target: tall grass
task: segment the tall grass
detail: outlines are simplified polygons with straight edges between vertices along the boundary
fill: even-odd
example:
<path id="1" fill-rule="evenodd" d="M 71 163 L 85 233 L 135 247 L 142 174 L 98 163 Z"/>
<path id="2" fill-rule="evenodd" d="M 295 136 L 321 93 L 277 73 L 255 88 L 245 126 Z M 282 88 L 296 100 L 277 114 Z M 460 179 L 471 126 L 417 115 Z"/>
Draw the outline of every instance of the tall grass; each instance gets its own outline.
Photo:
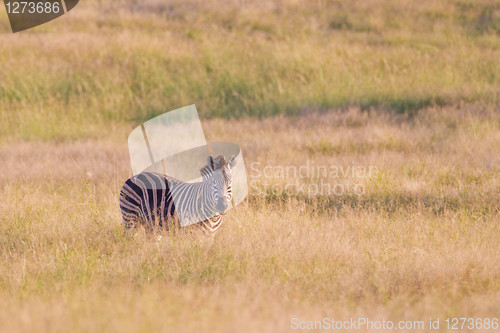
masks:
<path id="1" fill-rule="evenodd" d="M 421 1 L 417 3 L 394 1 L 344 2 L 328 1 L 287 1 L 276 3 L 261 1 L 190 1 L 155 2 L 115 1 L 111 2 L 85 1 L 63 18 L 28 32 L 11 35 L 3 12 L 0 29 L 0 109 L 2 138 L 37 139 L 59 139 L 103 136 L 102 127 L 130 126 L 177 107 L 195 103 L 203 117 L 267 116 L 281 114 L 296 114 L 308 109 L 323 110 L 353 106 L 391 110 L 411 114 L 424 107 L 474 103 L 497 106 L 500 75 L 498 39 L 499 11 L 496 2 Z"/>
<path id="2" fill-rule="evenodd" d="M 343 113 L 312 113 L 302 116 L 231 120 L 217 119 L 204 121 L 209 140 L 230 140 L 241 143 L 250 184 L 249 199 L 229 212 L 213 243 L 190 235 L 165 235 L 159 243 L 146 238 L 142 230 L 133 238 L 124 237 L 118 205 L 118 191 L 130 172 L 126 144 L 108 140 L 55 143 L 25 142 L 0 146 L 0 198 L 0 330 L 5 331 L 96 331 L 190 331 L 289 332 L 291 318 L 316 321 L 324 317 L 344 319 L 361 316 L 376 320 L 426 320 L 430 317 L 499 317 L 500 284 L 499 249 L 500 176 L 499 172 L 500 120 L 495 110 L 466 107 L 425 109 L 410 119 L 380 111 L 364 112 L 354 107 Z M 367 192 L 360 196 L 345 193 L 327 196 L 270 190 L 264 184 L 293 183 L 293 175 L 269 174 L 257 177 L 268 166 L 302 166 L 313 163 L 322 166 L 377 166 L 377 172 L 367 177 L 322 177 L 333 183 L 349 181 L 363 184 Z M 297 177 L 297 181 L 316 184 L 318 177 Z"/>
<path id="3" fill-rule="evenodd" d="M 290 318 L 310 319 L 365 317 L 375 320 L 425 320 L 440 317 L 500 318 L 499 218 L 500 208 L 499 27 L 499 5 L 494 1 L 332 1 L 328 0 L 246 1 L 229 0 L 117 1 L 85 0 L 66 16 L 28 32 L 11 35 L 4 10 L 0 14 L 0 332 L 176 331 L 275 332 L 290 331 Z M 167 235 L 157 242 L 146 238 L 142 230 L 130 239 L 123 235 L 117 193 L 130 172 L 126 134 L 141 121 L 192 102 L 198 105 L 207 140 L 236 142 L 242 146 L 250 186 L 248 199 L 226 215 L 224 225 L 212 242 L 192 235 Z M 330 167 L 375 166 L 375 172 L 364 178 L 351 174 L 323 176 L 264 173 L 265 168 L 298 168 L 309 165 Z M 333 184 L 359 184 L 364 194 L 303 192 L 283 185 L 320 186 L 322 181 Z"/>

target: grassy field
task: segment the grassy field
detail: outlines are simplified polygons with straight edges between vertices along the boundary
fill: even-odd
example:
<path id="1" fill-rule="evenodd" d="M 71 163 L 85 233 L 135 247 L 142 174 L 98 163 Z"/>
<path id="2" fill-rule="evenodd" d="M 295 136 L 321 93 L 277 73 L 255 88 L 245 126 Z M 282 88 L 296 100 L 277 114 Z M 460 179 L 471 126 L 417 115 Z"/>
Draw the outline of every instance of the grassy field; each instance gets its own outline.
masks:
<path id="1" fill-rule="evenodd" d="M 222 0 L 218 1 L 104 1 L 86 0 L 69 15 L 27 33 L 11 34 L 5 11 L 0 10 L 0 57 L 3 61 L 0 75 L 0 138 L 49 139 L 101 138 L 103 126 L 115 128 L 125 123 L 141 121 L 183 105 L 196 104 L 204 117 L 233 117 L 301 114 L 306 109 L 326 110 L 358 106 L 363 109 L 380 108 L 407 114 L 427 106 L 456 106 L 463 102 L 498 106 L 500 79 L 500 43 L 500 6 L 497 1 L 329 1 L 325 0 L 251 1 Z"/>
<path id="2" fill-rule="evenodd" d="M 422 321 L 440 317 L 443 332 L 445 317 L 500 318 L 500 111 L 500 5 L 493 1 L 209 1 L 85 1 L 64 17 L 26 33 L 11 34 L 5 11 L 0 9 L 0 246 L 0 332 L 172 331 L 290 332 L 291 319 L 310 320 L 359 318 Z M 250 188 L 248 198 L 225 217 L 225 224 L 213 241 L 190 235 L 165 236 L 159 242 L 149 240 L 142 230 L 132 238 L 124 237 L 118 205 L 118 190 L 131 173 L 126 143 L 129 131 L 142 121 L 172 109 L 196 102 L 208 140 L 237 142 L 243 150 Z"/>

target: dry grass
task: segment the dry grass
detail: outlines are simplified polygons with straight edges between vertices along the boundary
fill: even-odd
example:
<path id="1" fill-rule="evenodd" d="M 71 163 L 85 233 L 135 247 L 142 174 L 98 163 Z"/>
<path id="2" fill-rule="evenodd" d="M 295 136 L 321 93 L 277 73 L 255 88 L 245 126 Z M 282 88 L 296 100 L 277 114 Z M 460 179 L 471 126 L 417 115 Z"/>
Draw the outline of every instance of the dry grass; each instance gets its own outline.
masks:
<path id="1" fill-rule="evenodd" d="M 377 108 L 405 114 L 430 106 L 456 106 L 464 102 L 490 106 L 499 106 L 500 72 L 498 38 L 500 31 L 500 11 L 497 1 L 398 1 L 394 0 L 360 1 L 302 0 L 273 1 L 261 0 L 244 1 L 236 0 L 108 1 L 86 0 L 64 17 L 25 33 L 11 35 L 4 10 L 0 10 L 0 118 L 0 139 L 59 140 L 90 138 L 98 139 L 104 135 L 122 138 L 125 133 L 119 130 L 123 124 L 136 123 L 181 106 L 195 103 L 203 117 L 242 117 L 246 116 L 295 115 L 303 110 L 360 107 L 364 109 Z M 103 134 L 102 127 L 114 130 Z"/>
<path id="2" fill-rule="evenodd" d="M 4 10 L 0 10 L 0 286 L 0 332 L 182 331 L 273 332 L 290 330 L 290 319 L 316 320 L 324 317 L 345 318 L 365 316 L 371 319 L 426 320 L 430 317 L 500 317 L 500 172 L 499 60 L 500 8 L 496 0 L 431 1 L 235 0 L 109 1 L 84 0 L 69 15 L 25 33 L 11 35 Z M 169 110 L 196 103 L 210 140 L 236 142 L 242 146 L 250 183 L 249 198 L 229 214 L 213 243 L 187 235 L 164 237 L 160 243 L 148 240 L 142 232 L 131 239 L 124 238 L 118 206 L 118 190 L 130 174 L 126 136 L 138 123 Z M 289 170 L 306 166 L 331 168 L 375 167 L 369 175 L 292 175 Z M 357 185 L 364 189 L 361 196 L 349 189 L 337 194 L 306 192 L 324 184 Z"/>
<path id="3" fill-rule="evenodd" d="M 326 317 L 343 318 L 366 316 L 373 319 L 420 320 L 441 316 L 499 317 L 500 287 L 499 161 L 500 151 L 500 120 L 497 111 L 471 106 L 461 108 L 431 108 L 422 110 L 410 118 L 352 108 L 343 112 L 313 113 L 287 118 L 227 120 L 216 119 L 204 121 L 205 130 L 211 140 L 228 140 L 241 144 L 249 176 L 268 166 L 300 166 L 312 161 L 320 166 L 375 165 L 379 171 L 367 178 L 330 178 L 331 182 L 356 181 L 366 185 L 366 194 L 359 196 L 349 194 L 305 197 L 291 191 L 287 193 L 261 192 L 263 182 L 284 183 L 293 180 L 277 175 L 250 180 L 255 182 L 247 200 L 227 215 L 225 225 L 212 243 L 184 236 L 166 237 L 159 243 L 147 240 L 142 232 L 132 239 L 123 237 L 117 195 L 122 182 L 130 175 L 126 145 L 112 140 L 54 143 L 12 143 L 1 146 L 0 193 L 0 331 L 178 331 L 289 331 L 292 317 L 310 320 Z M 319 181 L 312 177 L 299 180 L 309 184 Z"/>

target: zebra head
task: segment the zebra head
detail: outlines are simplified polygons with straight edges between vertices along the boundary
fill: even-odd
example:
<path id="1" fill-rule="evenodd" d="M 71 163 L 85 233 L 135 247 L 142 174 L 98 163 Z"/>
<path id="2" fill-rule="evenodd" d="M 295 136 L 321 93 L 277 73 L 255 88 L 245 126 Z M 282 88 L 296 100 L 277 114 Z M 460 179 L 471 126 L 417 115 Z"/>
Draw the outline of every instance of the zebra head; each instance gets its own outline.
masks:
<path id="1" fill-rule="evenodd" d="M 200 170 L 203 178 L 203 181 L 211 184 L 211 188 L 213 196 L 213 201 L 215 204 L 215 208 L 218 213 L 224 214 L 230 207 L 232 199 L 232 175 L 231 170 L 235 163 L 235 158 L 234 154 L 227 162 L 222 154 L 214 158 L 210 155 L 207 160 L 207 165 Z"/>

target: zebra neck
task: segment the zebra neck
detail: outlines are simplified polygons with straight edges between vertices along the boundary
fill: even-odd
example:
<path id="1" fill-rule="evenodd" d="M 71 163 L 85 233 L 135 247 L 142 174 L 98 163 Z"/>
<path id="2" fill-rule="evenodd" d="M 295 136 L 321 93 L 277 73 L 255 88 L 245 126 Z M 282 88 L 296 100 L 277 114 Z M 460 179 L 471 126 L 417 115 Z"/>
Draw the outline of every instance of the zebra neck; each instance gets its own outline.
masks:
<path id="1" fill-rule="evenodd" d="M 217 215 L 216 208 L 216 203 L 213 197 L 213 193 L 210 183 L 202 182 L 197 183 L 176 183 L 172 184 L 172 194 L 176 210 L 183 223 L 190 224 L 197 223 L 211 218 Z"/>
<path id="2" fill-rule="evenodd" d="M 217 214 L 216 209 L 216 203 L 213 197 L 212 185 L 209 183 L 203 182 L 200 187 L 201 187 L 201 194 L 197 198 L 197 204 L 200 210 L 202 216 L 200 216 L 200 222 L 207 219 L 211 218 Z"/>

